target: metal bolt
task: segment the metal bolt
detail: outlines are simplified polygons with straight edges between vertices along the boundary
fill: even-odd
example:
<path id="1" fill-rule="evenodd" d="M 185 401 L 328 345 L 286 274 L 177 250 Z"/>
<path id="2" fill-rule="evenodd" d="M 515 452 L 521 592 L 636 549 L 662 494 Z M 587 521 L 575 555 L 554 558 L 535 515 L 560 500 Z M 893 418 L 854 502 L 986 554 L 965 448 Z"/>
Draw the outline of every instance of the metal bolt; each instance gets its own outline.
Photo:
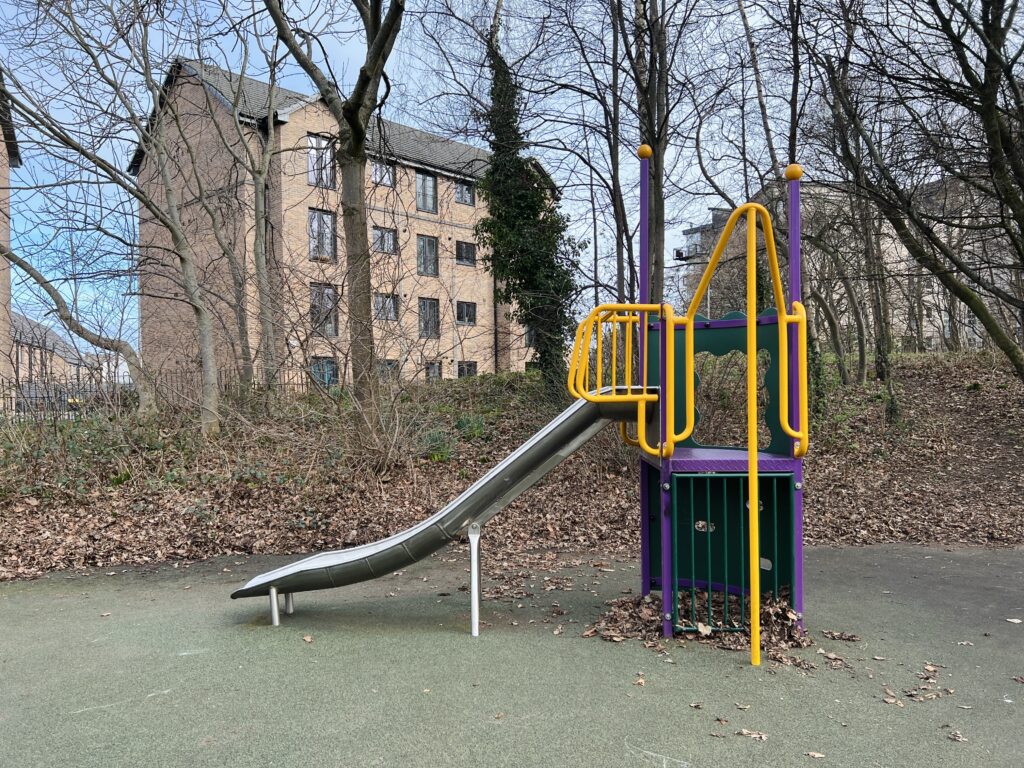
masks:
<path id="1" fill-rule="evenodd" d="M 671 490 L 671 487 L 669 483 L 663 483 L 662 486 L 662 490 L 667 491 Z"/>
<path id="2" fill-rule="evenodd" d="M 672 619 L 672 615 L 669 611 L 664 614 L 664 620 L 669 621 L 673 620 Z"/>
<path id="3" fill-rule="evenodd" d="M 796 482 L 794 487 L 796 488 L 794 489 L 801 490 L 803 487 L 803 483 L 799 482 Z"/>

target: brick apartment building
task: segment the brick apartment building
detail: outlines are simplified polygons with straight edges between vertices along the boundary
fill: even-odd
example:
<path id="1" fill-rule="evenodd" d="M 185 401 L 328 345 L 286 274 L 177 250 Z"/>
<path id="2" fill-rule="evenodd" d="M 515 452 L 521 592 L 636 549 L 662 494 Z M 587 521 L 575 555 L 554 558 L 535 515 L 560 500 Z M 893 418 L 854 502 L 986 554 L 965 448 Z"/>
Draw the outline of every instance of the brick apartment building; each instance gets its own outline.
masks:
<path id="1" fill-rule="evenodd" d="M 197 264 L 199 284 L 213 315 L 218 363 L 225 369 L 261 368 L 257 281 L 255 276 L 256 184 L 263 182 L 266 193 L 267 258 L 277 363 L 282 369 L 307 371 L 320 383 L 337 383 L 348 376 L 344 237 L 341 225 L 340 178 L 332 153 L 333 120 L 321 100 L 196 62 L 177 61 L 164 81 L 161 108 L 153 117 L 150 130 L 165 144 L 167 163 L 163 173 L 153 158 L 153 137 L 138 148 L 130 166 L 145 191 L 164 203 L 175 203 Z M 486 211 L 474 188 L 488 161 L 487 152 L 381 119 L 373 125 L 368 143 L 372 160 L 367 167 L 369 238 L 372 254 L 376 348 L 383 372 L 409 378 L 444 378 L 523 368 L 531 353 L 526 333 L 509 319 L 509 308 L 496 303 L 493 277 L 482 267 L 473 228 Z M 144 213 L 140 221 L 140 348 L 145 361 L 154 372 L 195 369 L 199 360 L 195 317 L 184 296 L 181 274 L 166 228 Z"/>
<path id="2" fill-rule="evenodd" d="M 10 223 L 11 219 L 10 196 L 10 169 L 20 167 L 20 154 L 10 110 L 3 88 L 3 73 L 0 69 L 0 243 L 6 246 L 10 246 Z M 13 372 L 13 346 L 11 312 L 11 278 L 9 265 L 4 257 L 0 257 L 0 379 L 10 379 Z"/>

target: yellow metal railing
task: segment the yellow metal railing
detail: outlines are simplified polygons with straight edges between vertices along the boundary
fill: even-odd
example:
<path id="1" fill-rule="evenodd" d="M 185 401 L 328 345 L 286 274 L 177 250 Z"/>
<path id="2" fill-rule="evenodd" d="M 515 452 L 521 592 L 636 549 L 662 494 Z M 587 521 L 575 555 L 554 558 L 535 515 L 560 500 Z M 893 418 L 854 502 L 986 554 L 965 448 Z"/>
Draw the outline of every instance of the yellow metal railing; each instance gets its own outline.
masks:
<path id="1" fill-rule="evenodd" d="M 793 301 L 793 313 L 787 312 L 770 215 L 764 207 L 755 203 L 746 203 L 732 212 L 722 232 L 685 316 L 687 393 L 693 390 L 694 318 L 726 247 L 740 218 L 746 214 L 746 305 L 748 513 L 751 647 L 751 664 L 760 665 L 760 566 L 758 454 L 758 413 L 757 402 L 758 380 L 757 351 L 757 222 L 761 222 L 778 322 L 779 416 L 782 429 L 788 436 L 797 441 L 793 448 L 794 457 L 803 457 L 808 447 L 806 312 L 800 301 Z M 789 327 L 792 323 L 797 327 L 798 365 L 798 391 L 800 406 L 799 428 L 794 429 L 789 422 Z M 675 440 L 685 439 L 693 428 L 692 398 L 687 397 L 686 428 Z"/>
<path id="2" fill-rule="evenodd" d="M 793 301 L 793 313 L 787 312 L 770 215 L 764 207 L 756 203 L 746 203 L 733 211 L 720 236 L 685 316 L 677 318 L 677 324 L 685 325 L 686 343 L 686 383 L 688 392 L 692 391 L 694 384 L 694 319 L 705 296 L 712 277 L 740 218 L 747 214 L 746 245 L 748 376 L 752 367 L 754 371 L 754 386 L 748 389 L 748 398 L 756 412 L 756 270 L 757 220 L 761 220 L 774 301 L 778 317 L 778 353 L 780 421 L 783 431 L 798 443 L 793 448 L 794 457 L 799 458 L 805 455 L 809 444 L 808 421 L 806 311 L 801 301 Z M 791 426 L 789 415 L 789 365 L 788 330 L 791 324 L 797 328 L 798 362 L 798 387 L 800 411 L 798 430 Z M 688 438 L 692 432 L 694 419 L 693 399 L 688 397 L 686 403 L 686 428 L 673 438 L 677 443 Z"/>
<path id="3" fill-rule="evenodd" d="M 778 323 L 779 416 L 783 432 L 795 441 L 791 451 L 796 459 L 805 455 L 809 443 L 808 426 L 806 310 L 800 301 L 792 301 L 792 312 L 786 307 L 770 215 L 762 205 L 748 202 L 733 211 L 724 228 L 685 315 L 677 317 L 669 304 L 605 304 L 594 309 L 577 329 L 568 378 L 568 391 L 575 397 L 595 402 L 635 403 L 637 410 L 637 437 L 629 436 L 625 423 L 619 426 L 624 440 L 651 455 L 665 459 L 672 455 L 676 444 L 691 438 L 695 425 L 695 317 L 727 245 L 741 217 L 746 216 L 746 305 L 748 508 L 751 646 L 751 664 L 760 664 L 760 573 L 758 460 L 757 271 L 757 223 L 761 223 Z M 648 385 L 646 360 L 650 349 L 634 364 L 634 350 L 642 333 L 646 342 L 646 325 L 648 316 L 659 319 L 664 356 L 659 367 L 664 382 L 664 393 Z M 685 423 L 681 432 L 675 432 L 675 328 L 684 328 Z M 789 326 L 797 330 L 799 426 L 795 429 L 790 422 Z M 647 405 L 660 403 L 667 432 L 652 443 L 647 434 Z"/>
<path id="4" fill-rule="evenodd" d="M 600 403 L 635 403 L 637 410 L 637 430 L 635 438 L 629 434 L 625 422 L 619 426 L 624 442 L 637 446 L 650 455 L 663 458 L 671 457 L 675 443 L 669 434 L 664 442 L 659 437 L 653 441 L 648 435 L 648 406 L 661 402 L 666 410 L 665 417 L 671 431 L 674 420 L 675 397 L 674 386 L 675 343 L 674 334 L 669 334 L 665 340 L 666 387 L 663 399 L 658 387 L 649 385 L 647 367 L 639 352 L 640 337 L 648 317 L 656 317 L 668 328 L 674 327 L 676 321 L 672 307 L 666 304 L 604 304 L 594 309 L 578 327 L 571 357 L 568 384 L 569 393 L 574 397 Z"/>

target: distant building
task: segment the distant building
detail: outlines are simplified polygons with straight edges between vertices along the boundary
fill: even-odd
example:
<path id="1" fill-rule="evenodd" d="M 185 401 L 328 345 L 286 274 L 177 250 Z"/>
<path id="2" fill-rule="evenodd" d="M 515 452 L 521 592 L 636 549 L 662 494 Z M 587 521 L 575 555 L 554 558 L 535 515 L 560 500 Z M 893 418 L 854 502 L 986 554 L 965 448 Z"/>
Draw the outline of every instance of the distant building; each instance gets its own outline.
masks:
<path id="1" fill-rule="evenodd" d="M 194 61 L 177 61 L 164 81 L 160 111 L 153 115 L 150 139 L 138 148 L 130 168 L 145 189 L 161 200 L 168 191 L 177 197 L 199 269 L 203 294 L 213 313 L 219 366 L 238 369 L 247 358 L 260 368 L 259 311 L 253 258 L 256 226 L 266 227 L 276 355 L 281 366 L 304 369 L 325 385 L 348 379 L 348 297 L 339 169 L 334 157 L 337 127 L 322 100 Z M 486 151 L 385 120 L 373 120 L 368 139 L 368 239 L 372 250 L 373 314 L 376 349 L 382 373 L 410 378 L 449 378 L 503 370 L 521 370 L 532 354 L 525 331 L 510 319 L 509 307 L 496 302 L 494 279 L 484 267 L 473 231 L 486 210 L 475 188 L 489 160 Z M 181 275 L 166 228 L 144 212 L 140 222 L 140 346 L 143 359 L 153 371 L 196 369 L 199 355 L 193 310 L 185 301 Z M 267 214 L 262 225 L 256 222 L 253 174 L 246 160 L 268 152 L 273 153 L 266 178 Z M 173 164 L 170 183 L 158 174 L 151 156 L 157 131 Z M 220 217 L 224 225 L 214 232 L 210 215 Z"/>
<path id="2" fill-rule="evenodd" d="M 10 313 L 13 344 L 12 365 L 14 382 L 19 385 L 45 383 L 53 381 L 75 383 L 89 379 L 97 370 L 95 356 L 84 355 L 51 328 L 16 312 Z"/>
<path id="3" fill-rule="evenodd" d="M 860 312 L 870 332 L 874 300 L 886 314 L 897 350 L 909 352 L 980 347 L 986 337 L 973 315 L 941 285 L 937 278 L 913 260 L 890 226 L 874 208 L 868 214 L 875 230 L 871 243 L 880 255 L 885 279 L 877 282 L 863 251 L 869 239 L 851 209 L 851 194 L 813 182 L 802 183 L 802 250 L 804 265 L 803 300 L 813 318 L 819 308 L 811 292 L 816 292 L 833 310 L 847 351 L 854 349 L 855 321 L 854 312 Z M 691 297 L 732 210 L 713 208 L 710 221 L 684 230 L 684 246 L 675 250 L 677 289 L 684 299 Z M 701 308 L 702 314 L 717 317 L 745 309 L 744 222 L 738 224 Z M 784 209 L 780 185 L 768 185 L 753 197 L 779 217 L 773 224 L 783 280 L 787 282 Z M 882 292 L 873 298 L 870 285 L 876 281 Z M 830 333 L 822 320 L 817 330 L 821 334 Z M 763 241 L 758 235 L 759 253 L 763 254 Z M 942 204 L 948 210 L 949 200 Z"/>
<path id="4" fill-rule="evenodd" d="M 12 120 L 10 105 L 3 84 L 3 70 L 0 68 L 0 244 L 9 247 L 11 214 L 10 201 L 10 169 L 20 167 L 21 161 L 17 139 Z M 11 378 L 13 369 L 13 343 L 11 333 L 11 281 L 9 265 L 4 257 L 0 257 L 0 378 Z"/>

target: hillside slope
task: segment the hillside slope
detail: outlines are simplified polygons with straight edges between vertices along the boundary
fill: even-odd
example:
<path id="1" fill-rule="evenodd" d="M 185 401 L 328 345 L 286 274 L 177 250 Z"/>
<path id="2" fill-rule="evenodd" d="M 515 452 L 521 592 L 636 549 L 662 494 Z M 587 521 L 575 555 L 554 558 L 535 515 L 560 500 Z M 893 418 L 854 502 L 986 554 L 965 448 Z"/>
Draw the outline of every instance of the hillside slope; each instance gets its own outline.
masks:
<path id="1" fill-rule="evenodd" d="M 108 426 L 85 423 L 63 426 L 57 439 L 44 430 L 7 436 L 0 478 L 0 579 L 29 578 L 54 569 L 146 564 L 164 560 L 194 560 L 223 554 L 300 553 L 365 543 L 405 528 L 439 508 L 523 441 L 556 412 L 559 406 L 543 403 L 536 382 L 505 377 L 486 377 L 453 383 L 432 394 L 417 455 L 381 479 L 336 454 L 332 422 L 272 425 L 206 446 L 183 433 L 164 434 L 157 443 L 141 447 L 122 436 L 114 440 Z M 862 544 L 903 541 L 994 546 L 1024 545 L 1024 388 L 1004 368 L 981 357 L 951 359 L 924 357 L 901 362 L 898 373 L 902 420 L 886 427 L 881 392 L 875 383 L 834 393 L 813 434 L 807 469 L 806 540 L 813 544 Z M 489 553 L 505 569 L 554 557 L 554 553 L 634 555 L 638 548 L 639 523 L 636 456 L 609 429 L 506 510 L 488 527 Z"/>

